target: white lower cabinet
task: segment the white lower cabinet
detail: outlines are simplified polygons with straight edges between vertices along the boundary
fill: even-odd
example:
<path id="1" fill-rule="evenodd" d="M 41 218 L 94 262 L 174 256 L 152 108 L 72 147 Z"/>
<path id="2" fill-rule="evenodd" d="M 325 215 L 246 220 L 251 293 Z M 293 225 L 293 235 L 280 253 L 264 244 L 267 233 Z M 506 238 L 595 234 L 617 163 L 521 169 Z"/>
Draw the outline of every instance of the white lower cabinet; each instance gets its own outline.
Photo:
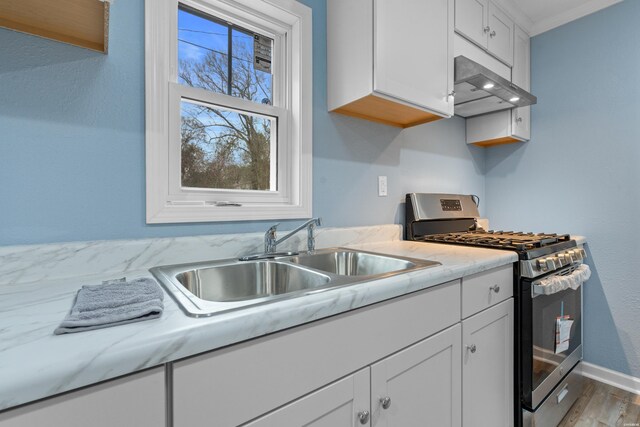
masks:
<path id="1" fill-rule="evenodd" d="M 461 354 L 460 350 L 461 334 L 461 327 L 457 325 L 434 336 L 424 340 L 371 366 L 371 395 L 372 427 L 416 426 L 457 427 L 461 425 Z"/>
<path id="2" fill-rule="evenodd" d="M 374 427 L 417 426 L 460 427 L 462 403 L 461 386 L 461 328 L 459 324 L 413 345 L 374 364 L 244 425 L 246 427 L 297 427 L 302 426 L 325 427 L 346 427 L 369 426 Z"/>
<path id="3" fill-rule="evenodd" d="M 161 427 L 165 425 L 165 383 L 164 368 L 160 367 L 83 389 L 0 413 L 0 427 L 45 427 L 54 426 L 77 427 Z"/>
<path id="4" fill-rule="evenodd" d="M 370 377 L 369 368 L 365 368 L 349 376 L 312 393 L 252 422 L 245 424 L 246 427 L 297 427 L 301 426 L 316 427 L 354 427 L 364 425 L 369 425 L 370 413 L 369 409 Z"/>
<path id="5" fill-rule="evenodd" d="M 460 281 L 456 280 L 356 310 L 173 363 L 173 427 L 212 426 L 236 426 L 264 419 L 264 425 L 269 425 L 269 416 L 286 407 L 287 413 L 298 414 L 294 406 L 307 404 L 305 399 L 329 387 L 341 378 L 346 378 L 383 360 L 391 359 L 405 351 L 409 354 L 417 354 L 418 350 L 412 350 L 417 343 L 434 342 L 445 352 L 459 352 L 459 335 L 457 344 L 453 343 L 453 335 L 441 333 L 460 323 Z M 414 359 L 426 361 L 416 372 L 435 372 L 434 363 L 442 362 L 438 357 L 428 358 L 438 351 L 428 345 L 415 347 L 425 352 Z M 336 411 L 331 417 L 341 416 L 346 409 L 327 403 L 326 410 L 315 414 L 319 416 Z M 336 396 L 335 405 L 352 403 L 348 393 Z M 306 425 L 292 417 L 293 421 L 279 422 L 277 427 Z M 369 408 L 370 395 L 368 390 L 364 399 L 367 405 L 363 408 L 375 416 L 376 408 Z M 352 408 L 353 416 L 346 425 L 351 426 L 362 407 Z M 433 381 L 434 391 L 445 386 Z M 405 405 L 399 397 L 397 410 Z M 406 362 L 407 366 L 402 371 L 412 368 L 413 364 Z M 400 384 L 391 381 L 393 389 Z M 397 366 L 399 362 L 393 361 L 390 365 Z M 405 394 L 417 392 L 418 388 Z M 447 338 L 437 338 L 442 334 Z"/>
<path id="6" fill-rule="evenodd" d="M 462 321 L 462 353 L 463 423 L 466 427 L 513 427 L 514 418 L 513 337 L 513 299 L 511 298 L 503 302 Z"/>

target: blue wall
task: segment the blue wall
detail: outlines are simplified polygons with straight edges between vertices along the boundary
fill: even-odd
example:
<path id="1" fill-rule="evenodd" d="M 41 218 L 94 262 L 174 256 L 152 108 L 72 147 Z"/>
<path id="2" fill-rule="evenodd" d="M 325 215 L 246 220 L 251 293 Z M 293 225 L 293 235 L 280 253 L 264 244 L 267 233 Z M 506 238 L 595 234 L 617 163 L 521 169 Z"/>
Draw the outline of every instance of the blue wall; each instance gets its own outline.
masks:
<path id="1" fill-rule="evenodd" d="M 640 199 L 640 60 L 640 1 L 626 1 L 533 38 L 532 43 L 532 91 L 540 101 L 532 110 L 532 140 L 528 143 L 488 150 L 486 162 L 486 212 L 495 227 L 580 234 L 588 237 L 593 277 L 584 288 L 585 320 L 585 360 L 640 378 L 640 264 L 638 255 Z"/>
<path id="2" fill-rule="evenodd" d="M 192 235 L 266 230 L 267 222 L 245 222 L 169 225 L 145 225 L 144 123 L 144 0 L 129 0 L 114 3 L 111 13 L 110 52 L 108 56 L 0 28 L 0 245 L 84 240 Z M 326 226 L 349 226 L 402 222 L 404 193 L 410 191 L 445 191 L 484 194 L 484 151 L 464 145 L 464 122 L 460 119 L 442 121 L 403 131 L 397 129 L 326 113 L 326 8 L 324 0 L 304 0 L 314 11 L 314 216 L 322 216 Z M 388 175 L 389 197 L 377 197 L 377 175 Z"/>

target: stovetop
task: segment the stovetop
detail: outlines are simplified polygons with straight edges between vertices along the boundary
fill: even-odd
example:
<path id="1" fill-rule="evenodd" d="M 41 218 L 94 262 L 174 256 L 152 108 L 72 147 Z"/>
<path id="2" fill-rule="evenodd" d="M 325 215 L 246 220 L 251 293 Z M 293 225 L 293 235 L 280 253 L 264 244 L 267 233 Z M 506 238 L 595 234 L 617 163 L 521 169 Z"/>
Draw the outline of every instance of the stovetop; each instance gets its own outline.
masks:
<path id="1" fill-rule="evenodd" d="M 508 250 L 514 250 L 520 252 L 533 250 L 557 244 L 563 242 L 567 242 L 571 240 L 570 236 L 566 234 L 561 235 L 540 233 L 539 234 L 507 231 L 486 231 L 481 229 L 476 231 L 458 232 L 426 235 L 415 238 L 415 240 L 485 247 Z"/>

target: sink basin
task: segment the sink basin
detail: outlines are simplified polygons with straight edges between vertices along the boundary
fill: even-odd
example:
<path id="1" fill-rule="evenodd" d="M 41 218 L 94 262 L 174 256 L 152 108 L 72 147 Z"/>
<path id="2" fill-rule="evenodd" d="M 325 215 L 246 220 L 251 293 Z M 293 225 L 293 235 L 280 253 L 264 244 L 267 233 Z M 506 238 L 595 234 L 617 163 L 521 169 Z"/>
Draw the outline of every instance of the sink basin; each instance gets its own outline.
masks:
<path id="1" fill-rule="evenodd" d="M 330 282 L 330 277 L 297 266 L 280 262 L 256 261 L 214 266 L 190 270 L 178 274 L 175 278 L 187 290 L 197 297 L 209 301 L 228 302 L 275 296 L 301 290 L 317 288 Z"/>
<path id="2" fill-rule="evenodd" d="M 331 248 L 293 256 L 281 256 L 266 260 L 262 259 L 242 261 L 236 259 L 154 267 L 149 270 L 160 282 L 188 316 L 196 317 L 209 316 L 261 304 L 265 304 L 360 283 L 366 281 L 438 265 L 438 262 L 379 254 L 340 248 Z"/>
<path id="3" fill-rule="evenodd" d="M 322 252 L 303 255 L 291 258 L 291 262 L 318 270 L 345 276 L 360 276 L 381 275 L 411 269 L 417 266 L 415 263 L 406 259 L 399 258 L 363 252 L 347 250 L 336 250 L 329 252 Z"/>

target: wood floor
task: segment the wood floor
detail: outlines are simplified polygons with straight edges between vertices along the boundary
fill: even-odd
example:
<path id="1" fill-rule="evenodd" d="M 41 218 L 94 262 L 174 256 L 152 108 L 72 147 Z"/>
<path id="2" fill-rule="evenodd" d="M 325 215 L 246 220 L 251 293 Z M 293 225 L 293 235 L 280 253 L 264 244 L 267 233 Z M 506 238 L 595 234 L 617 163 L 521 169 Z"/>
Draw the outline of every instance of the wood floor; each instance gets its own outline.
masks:
<path id="1" fill-rule="evenodd" d="M 633 394 L 608 385 L 585 378 L 585 388 L 582 396 L 577 400 L 568 413 L 557 427 L 640 427 L 640 395 Z"/>

